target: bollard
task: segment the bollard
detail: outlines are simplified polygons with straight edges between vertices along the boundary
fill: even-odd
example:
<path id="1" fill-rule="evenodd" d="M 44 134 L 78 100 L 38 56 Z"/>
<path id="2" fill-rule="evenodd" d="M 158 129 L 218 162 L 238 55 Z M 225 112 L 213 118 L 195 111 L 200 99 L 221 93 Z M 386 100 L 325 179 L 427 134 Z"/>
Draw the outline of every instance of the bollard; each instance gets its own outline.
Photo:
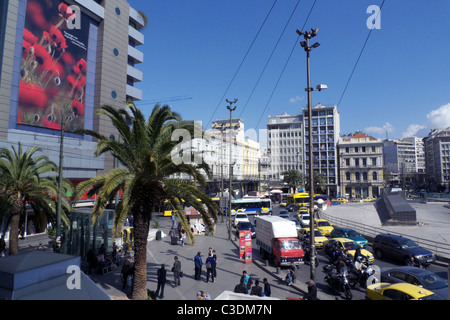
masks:
<path id="1" fill-rule="evenodd" d="M 276 267 L 276 274 L 280 274 L 280 267 Z"/>

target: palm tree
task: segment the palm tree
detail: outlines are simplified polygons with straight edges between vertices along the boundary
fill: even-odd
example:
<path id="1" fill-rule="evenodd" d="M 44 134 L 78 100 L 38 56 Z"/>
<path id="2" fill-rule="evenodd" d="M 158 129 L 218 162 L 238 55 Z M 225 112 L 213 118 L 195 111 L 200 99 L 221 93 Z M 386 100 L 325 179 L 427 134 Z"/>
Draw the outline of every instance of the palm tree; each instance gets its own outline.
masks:
<path id="1" fill-rule="evenodd" d="M 171 111 L 169 106 L 156 105 L 146 121 L 142 112 L 129 102 L 129 112 L 123 108 L 118 110 L 106 104 L 99 109 L 98 114 L 105 115 L 110 118 L 120 137 L 117 142 L 94 131 L 82 130 L 78 132 L 90 135 L 98 139 L 95 151 L 96 156 L 109 152 L 122 164 L 107 173 L 78 184 L 75 193 L 76 200 L 86 191 L 90 189 L 89 194 L 98 193 L 98 197 L 93 208 L 93 223 L 97 222 L 101 216 L 104 208 L 115 196 L 119 189 L 123 190 L 122 197 L 117 206 L 113 224 L 113 233 L 118 237 L 127 215 L 132 214 L 133 219 L 135 254 L 134 253 L 135 264 L 134 283 L 132 295 L 132 299 L 147 299 L 147 294 L 146 284 L 147 280 L 146 254 L 149 225 L 156 206 L 166 200 L 176 209 L 175 213 L 188 233 L 192 242 L 193 238 L 181 207 L 182 199 L 199 211 L 210 230 L 214 231 L 214 225 L 210 218 L 211 213 L 216 221 L 218 207 L 209 197 L 199 190 L 201 186 L 205 186 L 205 180 L 201 172 L 209 173 L 209 167 L 203 163 L 199 165 L 194 165 L 185 163 L 177 164 L 173 161 L 172 154 L 179 141 L 172 141 L 172 134 L 177 129 L 187 129 L 191 134 L 194 130 L 193 122 L 182 121 L 180 115 Z M 192 177 L 194 181 L 187 181 L 170 177 L 178 173 L 185 173 Z"/>
<path id="2" fill-rule="evenodd" d="M 23 153 L 21 142 L 17 149 L 12 145 L 12 151 L 4 147 L 0 147 L 0 176 L 1 198 L 9 205 L 9 209 L 6 213 L 11 226 L 9 249 L 9 254 L 13 255 L 18 253 L 18 246 L 19 226 L 21 215 L 25 213 L 26 202 L 33 208 L 37 219 L 47 218 L 51 221 L 54 220 L 55 214 L 56 203 L 51 194 L 56 195 L 58 190 L 58 184 L 56 176 L 50 176 L 49 173 L 58 171 L 58 167 L 44 155 L 37 155 L 41 150 L 36 147 L 32 147 Z M 62 204 L 65 209 L 69 210 L 70 206 L 66 198 L 62 198 Z M 63 188 L 67 189 L 70 188 L 70 181 L 64 180 Z M 68 218 L 62 213 L 62 221 L 68 225 Z"/>
<path id="3" fill-rule="evenodd" d="M 293 169 L 289 169 L 289 170 L 282 173 L 284 177 L 284 182 L 288 183 L 290 189 L 293 188 L 295 194 L 296 187 L 302 185 L 303 183 L 303 174 L 297 170 Z"/>

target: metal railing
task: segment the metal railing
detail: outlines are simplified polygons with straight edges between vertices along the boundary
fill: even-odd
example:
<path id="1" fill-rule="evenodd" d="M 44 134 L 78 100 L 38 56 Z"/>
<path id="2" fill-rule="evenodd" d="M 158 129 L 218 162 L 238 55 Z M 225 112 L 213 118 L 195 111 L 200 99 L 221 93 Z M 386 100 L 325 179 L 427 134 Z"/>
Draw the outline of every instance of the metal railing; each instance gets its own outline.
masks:
<path id="1" fill-rule="evenodd" d="M 334 225 L 345 228 L 350 228 L 360 233 L 367 238 L 368 238 L 369 242 L 373 241 L 376 235 L 386 233 L 394 235 L 403 236 L 408 238 L 416 242 L 420 246 L 431 251 L 436 255 L 437 259 L 446 262 L 450 261 L 450 243 L 439 242 L 431 240 L 418 237 L 410 234 L 392 231 L 390 230 L 363 224 L 356 222 L 333 216 L 328 215 L 321 211 L 320 216 L 329 221 Z"/>

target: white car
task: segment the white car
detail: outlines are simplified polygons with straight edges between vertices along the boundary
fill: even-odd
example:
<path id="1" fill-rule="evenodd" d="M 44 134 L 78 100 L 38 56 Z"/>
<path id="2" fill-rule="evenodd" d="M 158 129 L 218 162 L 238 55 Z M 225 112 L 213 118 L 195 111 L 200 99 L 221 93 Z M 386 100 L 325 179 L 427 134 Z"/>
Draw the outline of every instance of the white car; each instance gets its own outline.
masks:
<path id="1" fill-rule="evenodd" d="M 234 216 L 234 220 L 233 224 L 235 228 L 237 226 L 239 222 L 249 222 L 249 220 L 247 214 L 243 213 L 238 213 Z"/>
<path id="2" fill-rule="evenodd" d="M 310 215 L 308 214 L 302 214 L 299 219 L 299 221 L 302 227 L 309 226 L 310 224 Z"/>

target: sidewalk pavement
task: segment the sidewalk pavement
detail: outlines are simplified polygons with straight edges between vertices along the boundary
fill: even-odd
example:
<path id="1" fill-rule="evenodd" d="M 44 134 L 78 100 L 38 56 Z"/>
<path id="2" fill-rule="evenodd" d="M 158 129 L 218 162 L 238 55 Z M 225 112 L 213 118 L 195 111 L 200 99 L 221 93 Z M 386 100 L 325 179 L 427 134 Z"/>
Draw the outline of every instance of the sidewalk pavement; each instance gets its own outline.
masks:
<path id="1" fill-rule="evenodd" d="M 243 271 L 246 270 L 254 280 L 258 279 L 262 285 L 263 278 L 267 278 L 272 287 L 272 297 L 283 299 L 287 297 L 293 297 L 297 298 L 304 295 L 307 290 L 307 285 L 298 281 L 293 285 L 289 287 L 282 280 L 287 272 L 282 271 L 278 274 L 265 268 L 264 263 L 255 256 L 252 263 L 246 263 L 239 257 L 238 242 L 233 233 L 230 238 L 234 241 L 229 241 L 226 222 L 222 223 L 218 222 L 214 236 L 196 236 L 194 245 L 188 243 L 183 247 L 179 245 L 171 245 L 168 237 L 161 240 L 148 241 L 147 250 L 147 288 L 152 291 L 156 291 L 157 285 L 156 272 L 164 262 L 167 272 L 167 280 L 164 293 L 164 300 L 196 300 L 198 291 L 202 290 L 210 295 L 211 299 L 214 299 L 226 290 L 234 291 L 234 287 L 238 284 Z M 106 275 L 91 275 L 91 279 L 100 287 L 108 293 L 112 299 L 117 300 L 129 299 L 131 292 L 130 285 L 122 291 L 121 266 Z M 203 263 L 206 259 L 209 247 L 215 249 L 218 257 L 217 276 L 214 283 L 210 282 L 206 283 L 206 270 L 203 265 L 201 281 L 194 280 L 194 257 L 200 250 Z M 170 271 L 173 265 L 175 254 L 179 257 L 184 274 L 180 286 L 174 287 L 173 273 Z M 171 227 L 169 219 L 160 219 L 161 229 L 167 235 Z M 319 293 L 319 299 L 334 300 L 334 297 Z"/>

